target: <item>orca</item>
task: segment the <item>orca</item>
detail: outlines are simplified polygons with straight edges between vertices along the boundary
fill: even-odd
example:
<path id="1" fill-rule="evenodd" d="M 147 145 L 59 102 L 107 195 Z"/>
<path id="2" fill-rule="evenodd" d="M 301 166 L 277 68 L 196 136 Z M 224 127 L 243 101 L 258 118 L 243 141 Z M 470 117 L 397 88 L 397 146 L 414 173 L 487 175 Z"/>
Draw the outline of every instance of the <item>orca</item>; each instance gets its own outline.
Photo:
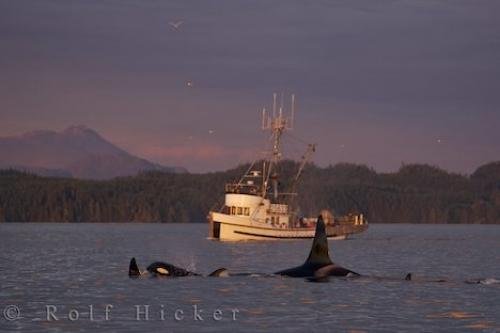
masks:
<path id="1" fill-rule="evenodd" d="M 186 269 L 178 267 L 169 263 L 161 262 L 154 262 L 149 265 L 146 269 L 146 271 L 141 271 L 138 266 L 135 258 L 133 257 L 130 261 L 128 274 L 130 278 L 135 278 L 148 275 L 152 277 L 176 277 L 197 276 L 201 276 L 200 274 L 186 270 Z M 215 271 L 209 274 L 209 276 L 218 277 L 222 277 L 229 276 L 227 269 L 223 268 L 220 268 Z"/>
<path id="2" fill-rule="evenodd" d="M 142 276 L 148 275 L 155 277 L 174 277 L 193 276 L 197 276 L 200 274 L 195 273 L 168 263 L 162 262 L 154 262 L 147 267 L 145 271 L 141 271 L 138 266 L 135 258 L 131 258 L 129 266 L 129 277 L 134 278 Z"/>
<path id="3" fill-rule="evenodd" d="M 327 280 L 329 276 L 338 276 L 343 277 L 360 276 L 360 274 L 333 263 L 329 255 L 328 243 L 325 224 L 321 215 L 319 215 L 316 226 L 315 235 L 309 255 L 306 261 L 300 266 L 295 267 L 276 272 L 275 274 L 278 275 L 299 278 L 306 278 L 316 282 L 322 282 Z"/>
<path id="4" fill-rule="evenodd" d="M 200 274 L 195 273 L 168 263 L 162 262 L 152 262 L 146 269 L 149 273 L 156 276 L 165 277 L 174 277 L 195 276 L 199 276 Z"/>
<path id="5" fill-rule="evenodd" d="M 232 277 L 236 276 L 245 277 L 264 277 L 283 276 L 295 278 L 306 278 L 307 281 L 314 282 L 328 282 L 331 276 L 338 277 L 361 277 L 360 274 L 336 264 L 330 258 L 325 224 L 321 215 L 319 215 L 317 223 L 314 238 L 309 255 L 304 263 L 299 266 L 279 271 L 272 274 L 266 273 L 262 274 L 258 273 L 231 273 L 225 268 L 220 268 L 209 274 L 208 277 Z M 172 277 L 201 276 L 203 275 L 163 262 L 154 262 L 147 267 L 145 271 L 141 271 L 138 266 L 135 257 L 130 260 L 128 276 L 131 278 L 136 278 L 148 275 L 152 277 Z M 362 277 L 374 280 L 402 281 L 413 282 L 435 282 L 439 283 L 448 282 L 453 282 L 445 279 L 430 279 L 414 278 L 413 273 L 408 273 L 403 279 L 399 278 L 368 276 L 365 275 Z M 478 284 L 487 285 L 500 283 L 500 280 L 493 278 L 488 278 L 484 279 L 474 279 L 466 280 L 465 283 L 470 284 Z"/>

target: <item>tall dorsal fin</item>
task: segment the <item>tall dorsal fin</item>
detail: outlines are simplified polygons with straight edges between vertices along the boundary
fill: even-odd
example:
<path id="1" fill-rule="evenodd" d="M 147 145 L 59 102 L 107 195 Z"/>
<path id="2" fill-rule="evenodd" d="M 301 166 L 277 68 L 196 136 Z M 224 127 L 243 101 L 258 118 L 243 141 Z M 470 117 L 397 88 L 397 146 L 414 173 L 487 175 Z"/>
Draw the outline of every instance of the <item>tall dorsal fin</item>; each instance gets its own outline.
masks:
<path id="1" fill-rule="evenodd" d="M 132 258 L 129 265 L 129 277 L 137 277 L 141 275 L 141 273 L 136 262 L 135 258 Z"/>
<path id="2" fill-rule="evenodd" d="M 324 265 L 333 264 L 329 256 L 328 242 L 327 237 L 325 224 L 321 215 L 319 215 L 316 226 L 315 235 L 311 249 L 310 253 L 304 265 L 308 265 L 310 264 L 315 265 L 320 264 Z"/>

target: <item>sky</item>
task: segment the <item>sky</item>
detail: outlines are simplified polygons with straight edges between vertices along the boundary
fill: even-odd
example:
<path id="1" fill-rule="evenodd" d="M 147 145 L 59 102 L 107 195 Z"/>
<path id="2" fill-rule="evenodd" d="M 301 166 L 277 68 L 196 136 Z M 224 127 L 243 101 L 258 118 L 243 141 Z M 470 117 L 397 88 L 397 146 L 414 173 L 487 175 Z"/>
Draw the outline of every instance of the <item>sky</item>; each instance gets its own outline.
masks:
<path id="1" fill-rule="evenodd" d="M 321 166 L 345 162 L 366 164 L 381 172 L 395 171 L 404 163 L 426 163 L 459 173 L 471 173 L 480 165 L 500 158 L 500 2 L 496 0 L 327 0 L 305 1 L 177 0 L 0 0 L 0 136 L 8 136 L 38 129 L 61 130 L 72 125 L 86 125 L 129 152 L 165 165 L 183 166 L 193 172 L 224 170 L 258 157 L 268 137 L 260 128 L 262 107 L 271 107 L 273 92 L 296 95 L 296 122 L 292 136 L 319 145 L 312 161 Z M 290 139 L 291 158 L 298 157 L 305 147 Z M 177 30 L 168 23 L 183 21 Z"/>

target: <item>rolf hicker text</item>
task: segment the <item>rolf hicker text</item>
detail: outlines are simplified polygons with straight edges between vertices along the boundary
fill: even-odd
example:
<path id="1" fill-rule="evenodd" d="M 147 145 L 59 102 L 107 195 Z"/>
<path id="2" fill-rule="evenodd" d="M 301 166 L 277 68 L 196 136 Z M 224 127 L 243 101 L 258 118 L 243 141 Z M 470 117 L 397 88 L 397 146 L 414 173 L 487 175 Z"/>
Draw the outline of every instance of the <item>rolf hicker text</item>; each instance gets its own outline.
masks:
<path id="1" fill-rule="evenodd" d="M 119 316 L 116 305 L 109 304 L 100 306 L 88 305 L 80 307 L 69 308 L 65 306 L 51 305 L 45 305 L 45 318 L 39 318 L 50 322 L 63 320 L 76 321 L 82 320 L 95 321 L 108 321 L 122 319 L 141 321 L 165 321 L 169 320 L 178 322 L 185 321 L 237 321 L 240 310 L 236 308 L 224 308 L 208 309 L 195 304 L 190 307 L 178 308 L 169 307 L 162 305 L 151 305 L 145 304 L 133 305 L 128 309 L 119 309 Z"/>

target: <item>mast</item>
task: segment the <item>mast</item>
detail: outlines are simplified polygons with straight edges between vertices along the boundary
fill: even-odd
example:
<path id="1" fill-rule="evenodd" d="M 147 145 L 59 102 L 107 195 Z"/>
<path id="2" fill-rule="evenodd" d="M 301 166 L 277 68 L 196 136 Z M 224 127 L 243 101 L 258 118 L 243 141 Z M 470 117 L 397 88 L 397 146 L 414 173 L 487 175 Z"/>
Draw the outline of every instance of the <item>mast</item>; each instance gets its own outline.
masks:
<path id="1" fill-rule="evenodd" d="M 278 182 L 279 176 L 277 166 L 280 161 L 282 156 L 281 149 L 281 137 L 286 130 L 293 130 L 295 111 L 295 95 L 291 94 L 291 117 L 285 116 L 284 103 L 284 97 L 282 92 L 279 110 L 277 110 L 277 93 L 273 93 L 273 109 L 272 116 L 268 116 L 264 108 L 262 115 L 262 129 L 271 131 L 272 148 L 271 155 L 266 171 L 266 163 L 264 160 L 263 171 L 263 181 L 262 196 L 266 198 L 267 192 L 267 184 L 271 181 L 272 185 L 273 200 L 278 201 L 279 195 Z"/>
<path id="2" fill-rule="evenodd" d="M 288 221 L 292 226 L 293 220 L 289 218 L 297 215 L 295 201 L 297 195 L 296 190 L 297 183 L 306 164 L 310 156 L 315 151 L 315 145 L 309 145 L 307 151 L 302 157 L 302 161 L 295 176 L 291 176 L 291 181 L 287 187 L 287 192 L 280 192 L 279 183 L 280 176 L 279 166 L 283 155 L 281 150 L 282 142 L 282 135 L 288 130 L 293 130 L 295 119 L 295 95 L 291 94 L 290 108 L 288 113 L 285 107 L 285 100 L 283 92 L 280 96 L 279 106 L 277 103 L 277 93 L 273 93 L 272 113 L 265 108 L 262 109 L 262 130 L 267 130 L 271 132 L 270 141 L 271 146 L 262 161 L 262 170 L 255 170 L 257 159 L 250 164 L 247 170 L 239 180 L 230 183 L 226 183 L 225 190 L 226 194 L 246 194 L 259 196 L 263 199 L 267 199 L 270 203 L 275 204 L 271 213 L 273 218 L 283 214 L 288 215 Z"/>

